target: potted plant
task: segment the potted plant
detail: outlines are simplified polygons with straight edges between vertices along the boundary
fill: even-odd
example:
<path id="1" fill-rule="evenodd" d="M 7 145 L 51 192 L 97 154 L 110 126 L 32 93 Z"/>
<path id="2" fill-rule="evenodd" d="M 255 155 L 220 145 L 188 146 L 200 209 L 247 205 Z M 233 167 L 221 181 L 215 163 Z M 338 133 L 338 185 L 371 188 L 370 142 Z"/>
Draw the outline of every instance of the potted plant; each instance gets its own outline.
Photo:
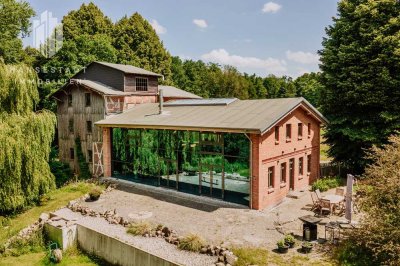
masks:
<path id="1" fill-rule="evenodd" d="M 310 253 L 312 249 L 313 245 L 312 243 L 308 242 L 303 242 L 302 245 L 302 251 L 305 253 Z"/>
<path id="2" fill-rule="evenodd" d="M 284 254 L 282 253 L 287 253 L 289 248 L 289 245 L 286 244 L 284 240 L 281 240 L 277 242 L 278 250 L 278 252 Z"/>
<path id="3" fill-rule="evenodd" d="M 286 244 L 290 247 L 288 248 L 293 248 L 295 244 L 295 239 L 293 235 L 289 234 L 285 235 L 284 240 L 285 244 Z"/>
<path id="4" fill-rule="evenodd" d="M 94 201 L 98 200 L 102 192 L 101 190 L 97 188 L 93 188 L 89 193 L 89 196 L 90 200 Z"/>

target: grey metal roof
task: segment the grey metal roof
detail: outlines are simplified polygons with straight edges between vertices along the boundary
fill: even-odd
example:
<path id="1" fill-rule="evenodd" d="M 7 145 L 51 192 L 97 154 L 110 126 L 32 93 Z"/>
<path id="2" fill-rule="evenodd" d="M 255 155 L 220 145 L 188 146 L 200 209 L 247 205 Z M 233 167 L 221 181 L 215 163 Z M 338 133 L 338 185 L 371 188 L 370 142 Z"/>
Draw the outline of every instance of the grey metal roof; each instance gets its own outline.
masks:
<path id="1" fill-rule="evenodd" d="M 220 105 L 225 106 L 230 104 L 239 99 L 235 98 L 212 98 L 210 99 L 188 99 L 176 100 L 168 102 L 165 103 L 164 106 L 216 106 Z"/>
<path id="2" fill-rule="evenodd" d="M 131 92 L 125 92 L 118 90 L 115 89 L 102 83 L 95 81 L 79 79 L 71 79 L 72 84 L 79 84 L 84 86 L 95 91 L 105 95 L 109 95 L 124 96 L 134 94 Z"/>
<path id="3" fill-rule="evenodd" d="M 111 68 L 113 68 L 128 74 L 136 74 L 152 76 L 162 77 L 162 75 L 156 73 L 140 68 L 131 65 L 117 64 L 105 62 L 101 62 L 97 61 L 93 63 L 96 63 L 107 66 Z"/>
<path id="4" fill-rule="evenodd" d="M 184 98 L 197 99 L 201 99 L 202 97 L 175 87 L 171 86 L 167 86 L 159 85 L 158 88 L 163 90 L 163 95 L 164 97 L 173 98 Z"/>
<path id="5" fill-rule="evenodd" d="M 282 98 L 280 99 L 244 100 L 237 100 L 228 105 L 184 106 L 164 106 L 164 110 L 163 114 L 159 114 L 159 107 L 157 103 L 151 103 L 138 105 L 124 113 L 109 117 L 94 124 L 105 127 L 119 127 L 134 128 L 192 130 L 208 131 L 248 133 L 264 133 L 285 117 L 292 111 L 300 106 L 304 108 L 317 119 L 323 123 L 328 121 L 314 107 L 303 98 Z"/>

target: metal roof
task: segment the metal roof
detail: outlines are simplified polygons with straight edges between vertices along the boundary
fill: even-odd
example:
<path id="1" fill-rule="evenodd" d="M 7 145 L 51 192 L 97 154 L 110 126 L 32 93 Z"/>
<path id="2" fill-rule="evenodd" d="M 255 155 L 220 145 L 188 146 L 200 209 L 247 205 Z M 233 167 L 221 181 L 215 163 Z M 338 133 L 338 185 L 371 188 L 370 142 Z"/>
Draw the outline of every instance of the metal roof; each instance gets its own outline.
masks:
<path id="1" fill-rule="evenodd" d="M 196 99 L 200 99 L 203 98 L 199 96 L 194 94 L 172 86 L 167 86 L 159 85 L 158 88 L 163 90 L 163 95 L 164 97 L 173 98 L 185 98 Z"/>
<path id="2" fill-rule="evenodd" d="M 176 100 L 168 102 L 165 103 L 164 106 L 218 106 L 220 105 L 225 106 L 230 104 L 237 100 L 237 98 L 213 98 L 209 99 L 188 99 Z"/>
<path id="3" fill-rule="evenodd" d="M 102 127 L 145 128 L 150 129 L 164 129 L 187 130 L 211 131 L 222 132 L 253 133 L 261 134 L 265 132 L 287 116 L 291 112 L 298 107 L 303 107 L 309 114 L 314 116 L 318 120 L 323 123 L 327 123 L 327 120 L 307 101 L 303 98 L 282 98 L 278 99 L 246 100 L 237 100 L 228 105 L 164 106 L 164 110 L 163 114 L 159 114 L 159 107 L 157 103 L 141 104 L 121 114 L 111 116 L 103 120 L 99 121 L 95 124 Z"/>
<path id="4" fill-rule="evenodd" d="M 71 79 L 71 83 L 74 84 L 79 84 L 84 86 L 95 91 L 105 95 L 109 95 L 124 96 L 134 94 L 131 92 L 125 92 L 118 90 L 115 89 L 102 83 L 95 81 L 79 79 Z"/>
<path id="5" fill-rule="evenodd" d="M 162 75 L 156 73 L 140 68 L 130 65 L 118 64 L 103 62 L 96 61 L 93 63 L 97 63 L 123 72 L 129 74 L 136 74 L 152 76 L 162 77 Z"/>

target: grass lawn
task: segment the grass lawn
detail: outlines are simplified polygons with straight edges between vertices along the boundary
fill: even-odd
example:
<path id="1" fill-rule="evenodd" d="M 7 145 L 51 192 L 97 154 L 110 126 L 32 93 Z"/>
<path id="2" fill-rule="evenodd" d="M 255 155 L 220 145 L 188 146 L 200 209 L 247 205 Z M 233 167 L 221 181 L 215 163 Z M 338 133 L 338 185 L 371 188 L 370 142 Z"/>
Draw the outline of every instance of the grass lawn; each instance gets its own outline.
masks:
<path id="1" fill-rule="evenodd" d="M 50 212 L 55 210 L 66 205 L 71 200 L 78 198 L 87 193 L 97 185 L 86 183 L 81 182 L 77 183 L 74 183 L 53 191 L 48 194 L 48 200 L 40 206 L 35 206 L 29 209 L 22 213 L 10 218 L 8 225 L 0 228 L 0 244 L 5 242 L 9 237 L 16 235 L 19 231 L 38 220 L 41 213 L 46 212 Z"/>
<path id="2" fill-rule="evenodd" d="M 56 264 L 52 263 L 47 256 L 47 252 L 31 253 L 19 256 L 20 257 L 13 257 L 11 256 L 0 259 L 0 266 L 12 266 L 16 265 L 25 266 L 37 266 L 58 265 L 63 266 L 63 265 L 86 266 L 90 266 L 101 265 L 96 262 L 97 261 L 92 259 L 75 248 L 72 248 L 63 253 L 63 258 L 60 264 Z"/>
<path id="3" fill-rule="evenodd" d="M 327 261 L 313 253 L 307 255 L 290 253 L 284 254 L 278 254 L 268 250 L 260 248 L 237 248 L 233 250 L 234 254 L 238 257 L 238 261 L 234 266 L 243 266 L 252 265 L 265 266 L 269 265 L 284 266 L 292 265 L 305 266 L 311 265 L 320 266 L 331 266 L 336 265 L 331 262 Z"/>

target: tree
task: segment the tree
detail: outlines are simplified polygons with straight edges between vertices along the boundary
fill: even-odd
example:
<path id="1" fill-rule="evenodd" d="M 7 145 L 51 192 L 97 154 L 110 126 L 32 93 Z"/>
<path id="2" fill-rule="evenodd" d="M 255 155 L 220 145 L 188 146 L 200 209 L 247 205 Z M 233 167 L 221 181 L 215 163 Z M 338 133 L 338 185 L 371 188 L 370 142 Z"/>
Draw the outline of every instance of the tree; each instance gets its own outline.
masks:
<path id="1" fill-rule="evenodd" d="M 296 88 L 296 95 L 299 97 L 303 97 L 309 101 L 312 105 L 318 108 L 319 108 L 320 104 L 320 94 L 323 88 L 322 84 L 320 82 L 320 73 L 316 73 L 312 72 L 313 73 L 306 73 L 299 77 L 294 81 L 294 85 Z"/>
<path id="2" fill-rule="evenodd" d="M 0 213 L 5 213 L 15 211 L 20 209 L 39 200 L 40 195 L 44 194 L 55 186 L 54 177 L 51 172 L 48 163 L 51 143 L 54 137 L 56 120 L 55 115 L 47 111 L 33 113 L 34 108 L 39 99 L 39 95 L 37 89 L 37 75 L 33 69 L 24 65 L 6 65 L 0 61 L 0 182 Z"/>
<path id="3" fill-rule="evenodd" d="M 322 111 L 330 122 L 325 135 L 326 141 L 330 146 L 328 153 L 337 161 L 345 163 L 356 172 L 362 172 L 368 161 L 366 157 L 366 150 L 375 144 L 380 145 L 387 142 L 388 137 L 400 128 L 400 33 L 400 2 L 395 0 L 341 0 L 338 5 L 338 17 L 334 19 L 334 23 L 326 29 L 327 37 L 323 41 L 323 48 L 320 52 L 323 88 L 321 97 Z"/>
<path id="4" fill-rule="evenodd" d="M 400 180 L 400 135 L 389 137 L 389 143 L 380 148 L 374 147 L 372 152 L 369 157 L 373 163 L 367 167 L 364 176 L 367 182 L 362 186 L 358 190 L 360 194 L 365 194 L 361 202 L 362 210 L 364 214 L 359 229 L 350 231 L 349 238 L 340 249 L 341 250 L 339 259 L 342 264 L 349 265 L 400 265 L 400 210 L 399 206 L 400 198 L 400 188 L 399 184 Z"/>
<path id="5" fill-rule="evenodd" d="M 83 35 L 89 35 L 91 36 L 99 34 L 104 35 L 110 35 L 112 31 L 113 25 L 112 20 L 103 14 L 103 13 L 94 3 L 90 2 L 89 4 L 82 4 L 80 8 L 76 10 L 70 12 L 64 17 L 62 21 L 63 27 L 63 35 L 65 40 L 74 40 L 79 38 Z"/>
<path id="6" fill-rule="evenodd" d="M 124 17 L 116 23 L 113 34 L 114 46 L 118 51 L 118 63 L 129 64 L 149 70 L 164 75 L 165 79 L 169 80 L 171 73 L 171 57 L 168 51 L 164 47 L 157 34 L 148 21 L 146 21 L 139 13 L 135 13 L 130 17 Z"/>
<path id="7" fill-rule="evenodd" d="M 21 61 L 24 56 L 24 52 L 22 48 L 22 41 L 19 36 L 23 37 L 29 34 L 30 18 L 36 14 L 28 3 L 24 1 L 8 0 L 0 0 L 0 58 L 2 57 L 5 63 L 16 63 Z"/>

